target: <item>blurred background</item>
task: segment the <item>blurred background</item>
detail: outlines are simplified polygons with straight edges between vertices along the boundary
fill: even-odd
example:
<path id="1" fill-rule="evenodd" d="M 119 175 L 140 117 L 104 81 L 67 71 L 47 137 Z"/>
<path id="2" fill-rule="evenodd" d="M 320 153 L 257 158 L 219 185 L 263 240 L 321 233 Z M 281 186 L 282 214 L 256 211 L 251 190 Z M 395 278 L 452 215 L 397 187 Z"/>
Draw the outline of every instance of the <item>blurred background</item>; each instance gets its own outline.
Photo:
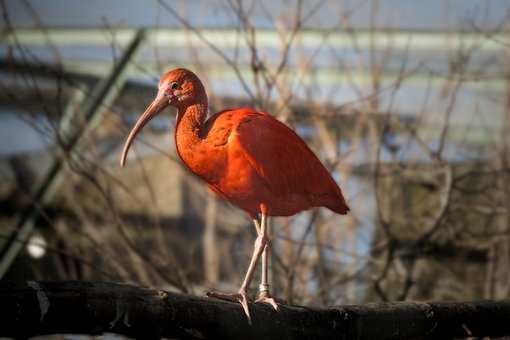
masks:
<path id="1" fill-rule="evenodd" d="M 204 81 L 210 98 L 210 112 L 246 105 L 269 112 L 293 128 L 312 148 L 341 185 L 352 211 L 348 216 L 335 215 L 326 209 L 312 210 L 290 218 L 271 218 L 272 257 L 269 275 L 276 295 L 292 303 L 322 306 L 373 301 L 501 298 L 510 297 L 510 7 L 508 0 L 433 0 L 425 1 L 385 0 L 248 1 L 234 0 L 195 1 L 3 0 L 1 4 L 0 81 L 0 280 L 101 280 L 126 282 L 201 295 L 208 289 L 236 290 L 246 270 L 256 233 L 249 218 L 241 211 L 218 199 L 177 161 L 172 136 L 176 113 L 171 109 L 154 119 L 137 139 L 125 169 L 117 165 L 122 144 L 132 124 L 154 97 L 159 76 L 171 67 L 191 68 Z"/>

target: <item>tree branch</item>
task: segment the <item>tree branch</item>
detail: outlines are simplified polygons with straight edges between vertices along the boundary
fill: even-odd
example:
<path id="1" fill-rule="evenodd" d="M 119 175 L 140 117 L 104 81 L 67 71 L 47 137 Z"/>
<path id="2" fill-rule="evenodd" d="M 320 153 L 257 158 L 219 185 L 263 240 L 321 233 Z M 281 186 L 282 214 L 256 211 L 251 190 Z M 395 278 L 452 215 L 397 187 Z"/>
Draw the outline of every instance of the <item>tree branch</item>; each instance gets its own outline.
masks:
<path id="1" fill-rule="evenodd" d="M 280 312 L 274 312 L 270 306 L 251 304 L 253 326 L 249 326 L 240 306 L 233 303 L 122 284 L 99 282 L 40 282 L 30 281 L 25 284 L 0 283 L 0 336 L 19 338 L 47 334 L 65 333 L 86 334 L 116 333 L 136 338 L 161 338 L 210 339 L 214 338 L 231 339 L 308 339 L 312 338 L 361 339 L 455 338 L 471 336 L 485 336 L 496 337 L 510 335 L 510 300 L 498 301 L 413 303 L 409 302 L 340 306 L 321 309 L 298 306 L 281 306 Z"/>

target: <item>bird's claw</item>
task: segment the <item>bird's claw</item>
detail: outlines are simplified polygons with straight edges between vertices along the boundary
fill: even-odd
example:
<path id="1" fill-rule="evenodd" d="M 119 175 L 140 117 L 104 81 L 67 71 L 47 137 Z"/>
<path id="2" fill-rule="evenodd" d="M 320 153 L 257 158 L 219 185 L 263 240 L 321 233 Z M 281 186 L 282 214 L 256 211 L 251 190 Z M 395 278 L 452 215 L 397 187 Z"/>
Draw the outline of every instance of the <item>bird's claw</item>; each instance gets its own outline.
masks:
<path id="1" fill-rule="evenodd" d="M 279 307 L 277 301 L 266 292 L 261 292 L 255 303 L 263 303 L 268 304 L 273 307 L 273 308 L 275 311 L 279 311 Z"/>
<path id="2" fill-rule="evenodd" d="M 247 317 L 248 322 L 250 325 L 252 324 L 251 319 L 251 317 L 248 304 L 248 300 L 246 292 L 242 291 L 237 292 L 239 293 L 229 293 L 211 292 L 207 292 L 206 295 L 208 297 L 234 302 L 240 303 L 243 309 L 245 314 Z"/>

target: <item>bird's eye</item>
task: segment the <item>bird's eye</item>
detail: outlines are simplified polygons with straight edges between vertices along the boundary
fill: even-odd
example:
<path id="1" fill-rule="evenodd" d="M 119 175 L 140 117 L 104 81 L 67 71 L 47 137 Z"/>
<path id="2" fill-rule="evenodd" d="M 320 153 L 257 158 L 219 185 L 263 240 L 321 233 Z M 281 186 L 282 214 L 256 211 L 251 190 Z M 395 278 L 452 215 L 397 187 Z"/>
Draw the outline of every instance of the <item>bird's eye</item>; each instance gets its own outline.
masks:
<path id="1" fill-rule="evenodd" d="M 177 89 L 179 86 L 180 85 L 176 82 L 172 82 L 170 85 L 170 88 L 173 90 Z"/>

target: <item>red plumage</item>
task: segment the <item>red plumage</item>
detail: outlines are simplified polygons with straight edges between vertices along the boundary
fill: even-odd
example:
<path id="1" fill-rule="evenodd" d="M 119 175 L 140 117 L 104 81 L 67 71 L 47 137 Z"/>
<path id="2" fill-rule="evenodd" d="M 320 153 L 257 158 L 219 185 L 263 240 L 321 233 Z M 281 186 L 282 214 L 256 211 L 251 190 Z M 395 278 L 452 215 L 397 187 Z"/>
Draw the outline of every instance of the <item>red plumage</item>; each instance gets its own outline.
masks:
<path id="1" fill-rule="evenodd" d="M 212 148 L 219 149 L 227 155 L 220 164 L 214 163 L 223 170 L 213 179 L 206 176 L 206 180 L 215 192 L 219 192 L 225 198 L 251 215 L 256 216 L 260 211 L 260 205 L 266 205 L 268 215 L 279 216 L 289 216 L 313 207 L 324 206 L 340 214 L 345 214 L 348 209 L 340 189 L 326 169 L 302 139 L 291 129 L 268 114 L 247 108 L 220 111 L 206 122 L 205 139 Z M 193 171 L 193 161 L 189 168 Z"/>

